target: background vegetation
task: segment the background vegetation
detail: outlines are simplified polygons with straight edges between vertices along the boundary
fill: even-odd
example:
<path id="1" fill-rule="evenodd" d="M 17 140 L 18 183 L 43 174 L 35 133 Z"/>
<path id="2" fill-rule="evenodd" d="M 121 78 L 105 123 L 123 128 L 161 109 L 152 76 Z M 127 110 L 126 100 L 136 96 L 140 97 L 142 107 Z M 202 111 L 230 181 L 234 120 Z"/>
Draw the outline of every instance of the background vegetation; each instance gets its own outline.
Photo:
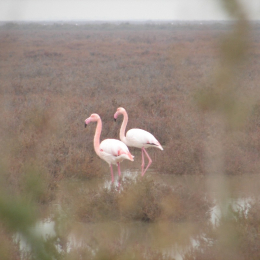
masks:
<path id="1" fill-rule="evenodd" d="M 209 259 L 259 259 L 259 176 L 260 128 L 259 73 L 260 68 L 259 53 L 259 23 L 249 24 L 239 6 L 234 5 L 226 8 L 237 21 L 229 23 L 128 24 L 55 24 L 49 25 L 8 23 L 0 27 L 0 101 L 1 106 L 0 163 L 1 170 L 0 193 L 0 256 L 5 259 Z M 154 150 L 149 151 L 153 160 L 152 168 L 144 178 L 140 177 L 140 150 L 131 150 L 135 157 L 135 162 L 122 162 L 124 176 L 120 188 L 109 184 L 110 176 L 108 166 L 95 155 L 93 147 L 94 125 L 84 130 L 84 120 L 92 113 L 98 113 L 103 121 L 102 138 L 118 138 L 121 121 L 113 122 L 113 115 L 119 105 L 125 107 L 129 114 L 128 128 L 136 127 L 146 129 L 155 135 L 164 147 L 164 151 Z M 37 229 L 43 223 L 54 223 L 54 234 L 45 236 Z M 216 204 L 220 209 L 221 214 L 212 224 L 212 210 Z"/>

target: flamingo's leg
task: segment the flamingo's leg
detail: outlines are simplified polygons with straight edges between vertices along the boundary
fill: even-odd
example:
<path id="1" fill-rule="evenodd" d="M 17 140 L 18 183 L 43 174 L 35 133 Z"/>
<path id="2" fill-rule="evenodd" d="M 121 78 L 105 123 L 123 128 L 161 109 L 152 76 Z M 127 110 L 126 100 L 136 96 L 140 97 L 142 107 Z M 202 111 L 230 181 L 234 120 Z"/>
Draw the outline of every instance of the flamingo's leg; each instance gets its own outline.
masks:
<path id="1" fill-rule="evenodd" d="M 152 160 L 149 155 L 145 149 L 146 148 L 142 148 L 142 149 L 145 153 L 149 161 L 148 162 L 147 166 L 142 174 L 143 177 L 145 173 L 151 164 L 152 162 Z"/>
<path id="2" fill-rule="evenodd" d="M 121 176 L 120 163 L 119 162 L 117 163 L 118 167 L 118 176 L 120 177 Z"/>
<path id="3" fill-rule="evenodd" d="M 140 149 L 142 150 L 142 162 L 141 166 L 142 172 L 141 173 L 143 177 L 144 167 L 145 163 L 144 158 L 144 154 L 143 149 L 145 148 Z"/>
<path id="4" fill-rule="evenodd" d="M 111 172 L 111 176 L 112 184 L 114 182 L 114 178 L 113 171 L 112 164 L 110 166 Z"/>
<path id="5" fill-rule="evenodd" d="M 118 191 L 120 188 L 120 180 L 121 172 L 120 167 L 120 163 L 119 162 L 117 163 L 118 167 L 118 177 L 119 175 L 118 184 Z"/>

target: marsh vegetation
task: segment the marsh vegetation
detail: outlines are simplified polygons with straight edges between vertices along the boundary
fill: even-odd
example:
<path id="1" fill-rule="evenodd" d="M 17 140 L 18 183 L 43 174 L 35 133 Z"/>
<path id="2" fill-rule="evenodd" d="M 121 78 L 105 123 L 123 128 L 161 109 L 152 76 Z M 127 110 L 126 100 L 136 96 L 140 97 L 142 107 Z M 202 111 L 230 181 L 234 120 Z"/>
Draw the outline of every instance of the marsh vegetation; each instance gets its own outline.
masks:
<path id="1" fill-rule="evenodd" d="M 260 103 L 259 95 L 260 47 L 260 24 L 247 24 L 244 20 L 241 24 L 212 23 L 140 24 L 82 24 L 78 26 L 57 24 L 48 25 L 34 24 L 5 24 L 0 27 L 0 44 L 1 128 L 0 143 L 1 147 L 0 216 L 0 254 L 3 259 L 162 259 L 259 259 L 260 252 L 259 229 L 260 213 L 259 209 Z M 119 105 L 125 107 L 129 114 L 128 129 L 138 127 L 153 133 L 163 146 L 165 151 L 149 150 L 153 163 L 151 168 L 142 179 L 140 173 L 141 155 L 139 150 L 131 149 L 136 161 L 122 163 L 123 176 L 120 188 L 109 184 L 110 174 L 107 165 L 94 154 L 93 143 L 94 125 L 84 129 L 84 120 L 92 113 L 98 113 L 103 121 L 102 138 L 118 138 L 121 121 L 114 122 L 113 115 Z M 55 233 L 44 238 L 32 229 L 39 221 L 53 220 Z M 15 238 L 16 234 L 20 234 L 32 250 L 22 252 Z M 219 206 L 222 215 L 212 224 L 212 211 L 215 205 Z M 239 202 L 249 198 L 246 206 Z M 230 200 L 234 201 L 236 208 L 232 207 Z"/>

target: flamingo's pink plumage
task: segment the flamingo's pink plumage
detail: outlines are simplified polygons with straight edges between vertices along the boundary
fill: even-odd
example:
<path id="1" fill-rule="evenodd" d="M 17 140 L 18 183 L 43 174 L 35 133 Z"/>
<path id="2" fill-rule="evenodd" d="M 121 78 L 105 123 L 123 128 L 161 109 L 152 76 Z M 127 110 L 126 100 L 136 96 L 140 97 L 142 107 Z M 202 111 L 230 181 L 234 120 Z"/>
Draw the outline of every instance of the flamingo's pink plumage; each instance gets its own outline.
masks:
<path id="1" fill-rule="evenodd" d="M 142 151 L 142 176 L 143 176 L 149 167 L 151 165 L 152 161 L 149 155 L 145 149 L 145 148 L 154 147 L 159 148 L 157 149 L 163 150 L 162 146 L 161 145 L 157 139 L 150 133 L 144 130 L 133 128 L 135 129 L 131 129 L 125 134 L 126 127 L 128 120 L 128 115 L 125 109 L 121 107 L 119 107 L 114 115 L 114 119 L 116 120 L 119 114 L 122 114 L 124 118 L 120 129 L 120 140 L 126 144 L 127 146 L 140 148 Z M 148 163 L 146 168 L 144 170 L 144 154 L 146 155 L 148 159 Z"/>
<path id="2" fill-rule="evenodd" d="M 120 162 L 121 162 L 125 159 L 132 161 L 134 160 L 132 155 L 129 151 L 127 146 L 122 142 L 118 140 L 114 139 L 107 139 L 103 140 L 100 144 L 100 137 L 102 129 L 102 122 L 100 116 L 97 114 L 91 114 L 91 116 L 85 120 L 85 127 L 91 122 L 97 122 L 96 131 L 95 130 L 94 141 L 94 148 L 96 153 L 100 158 L 104 160 L 109 164 L 111 171 L 111 176 L 112 182 L 114 182 L 114 178 L 112 164 L 114 164 L 118 166 L 118 173 L 119 177 L 121 175 L 120 166 Z"/>

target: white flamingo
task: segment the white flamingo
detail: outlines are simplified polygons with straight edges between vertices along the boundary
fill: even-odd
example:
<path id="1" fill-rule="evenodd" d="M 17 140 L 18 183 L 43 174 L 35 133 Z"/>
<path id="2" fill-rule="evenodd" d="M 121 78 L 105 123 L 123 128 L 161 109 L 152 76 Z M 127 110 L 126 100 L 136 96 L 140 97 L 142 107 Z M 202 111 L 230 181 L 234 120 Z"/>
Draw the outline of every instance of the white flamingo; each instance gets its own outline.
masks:
<path id="1" fill-rule="evenodd" d="M 126 144 L 127 146 L 132 147 L 140 148 L 142 151 L 142 165 L 141 163 L 142 171 L 142 176 L 143 176 L 151 164 L 152 160 L 149 155 L 145 149 L 145 148 L 154 147 L 159 148 L 157 149 L 163 150 L 163 149 L 158 140 L 150 133 L 144 130 L 133 128 L 135 129 L 131 129 L 125 134 L 126 127 L 128 120 L 128 115 L 125 109 L 121 107 L 119 107 L 114 115 L 115 122 L 119 114 L 122 114 L 124 118 L 120 129 L 120 140 Z M 145 163 L 144 160 L 144 154 L 146 155 L 148 159 L 148 164 L 144 171 L 144 168 Z"/>
<path id="2" fill-rule="evenodd" d="M 101 119 L 99 115 L 94 113 L 90 117 L 85 120 L 85 127 L 91 122 L 97 122 L 96 131 L 95 130 L 94 141 L 94 149 L 96 153 L 100 158 L 104 160 L 109 164 L 111 171 L 111 176 L 112 182 L 114 182 L 114 178 L 112 164 L 114 164 L 118 166 L 118 175 L 121 176 L 120 166 L 120 162 L 121 162 L 125 159 L 127 159 L 131 161 L 134 161 L 134 157 L 129 151 L 128 147 L 122 142 L 118 140 L 114 139 L 107 139 L 103 140 L 100 144 L 100 137 L 102 129 L 102 123 Z"/>

